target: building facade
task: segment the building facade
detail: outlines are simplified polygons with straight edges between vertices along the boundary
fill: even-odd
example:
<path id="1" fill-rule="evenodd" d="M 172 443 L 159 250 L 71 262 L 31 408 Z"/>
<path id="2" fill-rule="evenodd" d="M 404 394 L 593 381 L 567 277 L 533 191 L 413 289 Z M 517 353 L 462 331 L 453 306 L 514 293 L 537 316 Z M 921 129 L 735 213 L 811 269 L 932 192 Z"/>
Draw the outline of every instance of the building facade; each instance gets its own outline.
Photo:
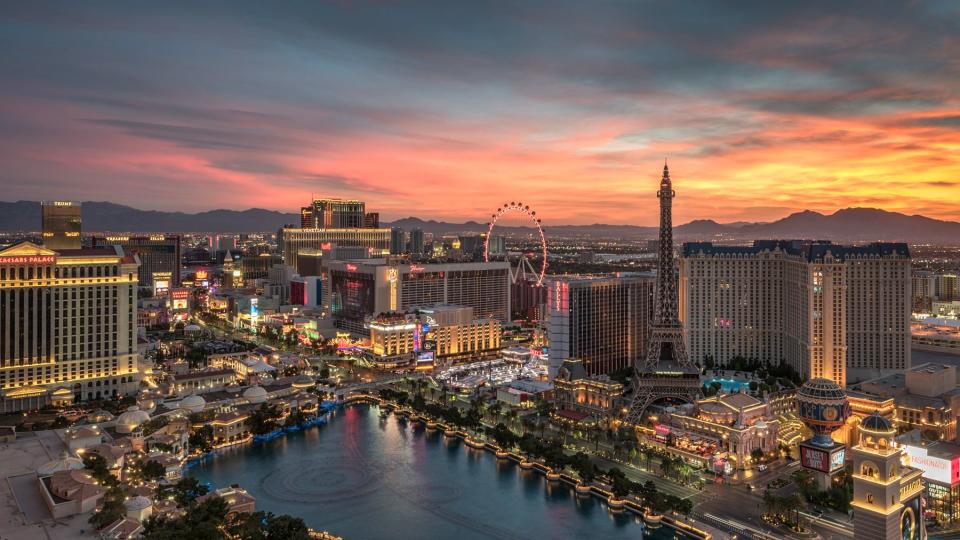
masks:
<path id="1" fill-rule="evenodd" d="M 381 313 L 406 311 L 417 305 L 451 304 L 473 308 L 475 317 L 482 319 L 493 319 L 503 322 L 509 320 L 510 292 L 509 262 L 471 263 L 433 263 L 417 264 L 402 260 L 364 259 L 347 261 L 331 261 L 327 264 L 329 280 L 329 301 L 330 311 L 338 327 L 356 334 L 366 334 L 365 323 L 368 318 Z"/>
<path id="2" fill-rule="evenodd" d="M 41 204 L 42 220 L 42 231 L 43 245 L 49 249 L 55 250 L 62 249 L 81 249 L 82 217 L 81 203 L 69 201 L 45 201 Z"/>
<path id="3" fill-rule="evenodd" d="M 366 218 L 365 203 L 361 201 L 328 198 L 326 199 L 314 199 L 310 205 L 301 208 L 301 228 L 308 229 L 337 229 L 364 228 Z M 379 222 L 379 215 L 377 215 L 376 221 Z"/>
<path id="4" fill-rule="evenodd" d="M 921 496 L 924 488 L 920 470 L 904 464 L 903 448 L 895 442 L 896 430 L 884 419 L 877 414 L 863 420 L 860 426 L 860 443 L 851 450 L 853 461 L 853 502 L 854 540 L 926 540 L 924 508 Z"/>
<path id="5" fill-rule="evenodd" d="M 114 245 L 119 245 L 126 254 L 137 256 L 140 261 L 139 286 L 163 289 L 181 286 L 180 266 L 181 256 L 181 235 L 166 235 L 93 237 L 91 245 L 95 248 L 104 248 Z"/>
<path id="6" fill-rule="evenodd" d="M 66 397 L 68 402 L 108 398 L 136 392 L 139 381 L 136 322 L 138 277 L 136 257 L 124 254 L 121 248 L 68 250 L 54 251 L 25 242 L 0 251 L 0 397 L 0 411 L 8 412 L 38 408 L 54 401 L 57 396 Z"/>
<path id="7" fill-rule="evenodd" d="M 298 263 L 298 254 L 301 249 L 308 249 L 317 250 L 328 249 L 333 245 L 348 247 L 360 247 L 367 248 L 367 257 L 382 257 L 390 254 L 390 229 L 365 229 L 360 227 L 348 229 L 337 228 L 321 229 L 302 229 L 284 228 L 282 232 L 282 250 L 284 260 L 299 272 Z"/>
<path id="8" fill-rule="evenodd" d="M 408 252 L 412 254 L 423 254 L 425 251 L 425 243 L 424 232 L 419 228 L 414 228 L 410 231 L 409 240 Z"/>
<path id="9" fill-rule="evenodd" d="M 753 461 L 753 454 L 757 449 L 766 457 L 774 457 L 778 449 L 778 436 L 781 422 L 774 416 L 770 403 L 744 393 L 721 395 L 700 400 L 690 414 L 670 413 L 654 431 L 660 436 L 668 435 L 671 446 L 707 459 L 721 457 L 735 468 L 748 468 Z"/>
<path id="10" fill-rule="evenodd" d="M 684 323 L 686 344 L 692 358 L 701 364 L 709 358 L 719 365 L 726 365 L 735 357 L 775 363 L 787 362 L 806 378 L 829 378 L 841 385 L 905 369 L 910 366 L 910 331 L 911 287 L 910 256 L 906 244 L 876 243 L 863 246 L 841 246 L 822 241 L 756 241 L 751 247 L 716 246 L 711 243 L 685 243 L 680 263 L 680 316 Z"/>
<path id="11" fill-rule="evenodd" d="M 240 258 L 240 276 L 243 283 L 251 283 L 255 280 L 260 279 L 267 279 L 272 268 L 278 264 L 282 264 L 283 260 L 279 255 L 266 253 L 258 255 L 245 255 Z"/>
<path id="12" fill-rule="evenodd" d="M 851 395 L 875 401 L 875 408 L 901 433 L 917 430 L 924 439 L 933 441 L 942 440 L 954 440 L 957 435 L 957 414 L 960 409 L 960 391 L 956 365 L 935 363 L 925 363 L 911 368 L 901 373 L 896 373 L 860 383 L 854 386 Z M 884 415 L 888 408 L 877 406 L 881 400 L 885 402 L 892 399 L 893 409 L 892 418 Z"/>
<path id="13" fill-rule="evenodd" d="M 636 358 L 641 357 L 646 353 L 647 335 L 653 313 L 655 280 L 651 275 L 621 274 L 613 276 L 591 277 L 564 277 L 549 278 L 545 285 L 547 297 L 547 316 L 550 347 L 551 373 L 569 359 L 581 360 L 588 376 L 609 373 L 631 366 Z"/>
<path id="14" fill-rule="evenodd" d="M 407 313 L 386 313 L 373 318 L 367 323 L 374 360 L 384 366 L 412 365 L 430 367 L 496 357 L 501 347 L 502 327 L 500 321 L 490 318 L 476 319 L 472 308 L 460 306 L 419 306 Z"/>
<path id="15" fill-rule="evenodd" d="M 394 227 L 390 229 L 390 255 L 398 255 L 406 252 L 406 246 L 405 233 L 403 229 L 398 227 Z"/>

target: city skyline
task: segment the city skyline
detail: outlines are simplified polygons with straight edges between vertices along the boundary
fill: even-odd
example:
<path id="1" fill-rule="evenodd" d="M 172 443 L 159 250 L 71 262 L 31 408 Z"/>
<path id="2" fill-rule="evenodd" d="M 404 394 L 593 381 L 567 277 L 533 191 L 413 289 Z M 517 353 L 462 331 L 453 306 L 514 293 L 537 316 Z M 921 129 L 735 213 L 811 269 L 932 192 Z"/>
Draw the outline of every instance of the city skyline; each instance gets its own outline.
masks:
<path id="1" fill-rule="evenodd" d="M 957 78 L 955 18 L 949 4 L 817 6 L 759 6 L 735 12 L 723 5 L 619 8 L 578 14 L 573 7 L 550 3 L 550 11 L 533 5 L 484 10 L 418 4 L 401 13 L 360 6 L 320 5 L 284 13 L 262 12 L 254 4 L 226 11 L 215 4 L 197 7 L 189 19 L 156 7 L 125 8 L 37 4 L 6 10 L 0 40 L 11 53 L 0 60 L 7 77 L 0 103 L 4 198 L 102 200 L 157 210 L 261 207 L 290 212 L 311 195 L 361 198 L 390 220 L 411 215 L 447 221 L 482 220 L 506 200 L 528 201 L 554 224 L 657 224 L 650 198 L 659 164 L 667 155 L 684 198 L 674 220 L 769 221 L 806 209 L 827 213 L 846 207 L 864 206 L 957 221 L 960 209 L 951 199 L 960 189 Z"/>

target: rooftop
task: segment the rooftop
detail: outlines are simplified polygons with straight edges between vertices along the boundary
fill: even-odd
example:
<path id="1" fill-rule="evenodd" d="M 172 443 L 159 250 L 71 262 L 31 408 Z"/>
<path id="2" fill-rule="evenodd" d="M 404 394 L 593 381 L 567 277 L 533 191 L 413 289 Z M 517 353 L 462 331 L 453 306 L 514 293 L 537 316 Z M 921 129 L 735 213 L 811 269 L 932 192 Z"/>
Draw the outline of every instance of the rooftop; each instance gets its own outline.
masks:
<path id="1" fill-rule="evenodd" d="M 849 258 L 880 257 L 889 257 L 894 256 L 909 257 L 909 249 L 906 243 L 877 242 L 864 245 L 852 246 L 838 245 L 826 240 L 755 240 L 752 246 L 725 246 L 715 245 L 711 242 L 684 242 L 682 252 L 684 257 L 693 257 L 702 254 L 706 256 L 740 256 L 779 252 L 813 261 L 821 260 L 829 253 L 838 260 L 845 260 Z"/>

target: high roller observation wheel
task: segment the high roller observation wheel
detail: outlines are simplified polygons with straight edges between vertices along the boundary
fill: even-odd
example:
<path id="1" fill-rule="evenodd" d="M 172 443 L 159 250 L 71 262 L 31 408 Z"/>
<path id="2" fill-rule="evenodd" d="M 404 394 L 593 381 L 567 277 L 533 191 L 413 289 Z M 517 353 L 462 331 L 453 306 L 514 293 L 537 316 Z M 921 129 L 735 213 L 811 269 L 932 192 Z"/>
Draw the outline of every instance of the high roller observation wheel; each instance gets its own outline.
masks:
<path id="1" fill-rule="evenodd" d="M 541 286 L 544 280 L 547 266 L 547 256 L 548 250 L 546 241 L 544 231 L 541 225 L 541 220 L 536 216 L 536 212 L 531 209 L 529 205 L 525 205 L 521 202 L 510 202 L 503 205 L 491 216 L 491 220 L 488 224 L 488 229 L 484 245 L 484 261 L 490 262 L 489 243 L 495 226 L 498 220 L 506 214 L 512 212 L 519 212 L 528 217 L 535 227 L 540 239 L 540 245 L 542 257 L 542 262 L 538 273 L 531 267 L 537 275 L 537 286 Z"/>

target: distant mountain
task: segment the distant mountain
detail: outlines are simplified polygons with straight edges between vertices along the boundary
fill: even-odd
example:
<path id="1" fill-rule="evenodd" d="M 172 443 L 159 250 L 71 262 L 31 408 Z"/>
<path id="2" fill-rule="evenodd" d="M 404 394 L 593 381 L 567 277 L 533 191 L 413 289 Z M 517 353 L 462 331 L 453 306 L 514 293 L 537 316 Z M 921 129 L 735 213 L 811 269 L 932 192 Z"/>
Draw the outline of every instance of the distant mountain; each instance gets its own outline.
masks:
<path id="1" fill-rule="evenodd" d="M 879 240 L 890 241 L 960 243 L 960 223 L 869 208 L 847 208 L 828 215 L 812 211 L 798 212 L 776 221 L 765 223 L 739 222 L 724 224 L 711 220 L 698 220 L 674 227 L 678 240 L 704 240 L 720 238 L 736 240 L 789 238 L 826 239 L 858 242 Z M 219 209 L 197 213 L 151 211 L 105 202 L 83 202 L 83 230 L 90 232 L 271 232 L 288 223 L 299 223 L 299 215 L 255 208 L 241 211 Z M 600 224 L 582 225 L 553 225 L 545 223 L 546 235 L 616 238 L 656 238 L 657 227 L 644 226 Z M 41 227 L 40 204 L 32 201 L 0 202 L 0 232 L 38 231 Z M 392 222 L 382 222 L 383 227 L 396 226 L 408 231 L 416 227 L 436 235 L 471 234 L 486 232 L 487 224 L 474 221 L 453 223 L 409 217 Z M 529 232 L 529 228 L 498 224 L 497 229 L 504 233 Z"/>
<path id="2" fill-rule="evenodd" d="M 953 243 L 960 242 L 960 223 L 934 219 L 919 215 L 910 215 L 871 208 L 846 208 L 829 215 L 811 211 L 799 212 L 770 223 L 744 225 L 736 229 L 738 235 L 755 238 L 797 238 L 840 239 L 850 241 L 868 241 L 949 242 Z"/>
<path id="3" fill-rule="evenodd" d="M 674 232 L 679 240 L 705 240 L 721 238 L 736 240 L 765 239 L 826 239 L 851 242 L 882 241 L 929 242 L 960 243 L 960 223 L 934 219 L 918 215 L 909 215 L 872 208 L 847 208 L 828 215 L 808 210 L 792 214 L 777 221 L 756 223 L 740 222 L 722 224 L 712 220 L 696 220 L 675 227 Z M 625 225 L 592 224 L 588 225 L 544 225 L 547 233 L 569 236 L 582 235 L 609 238 L 656 238 L 657 227 Z M 472 233 L 486 231 L 487 225 L 474 222 L 459 224 L 423 220 L 411 217 L 400 220 L 386 226 L 398 226 L 407 230 L 416 227 L 434 234 Z M 519 227 L 502 227 L 498 224 L 498 230 L 507 233 L 522 231 Z"/>
<path id="4" fill-rule="evenodd" d="M 240 211 L 219 209 L 197 213 L 170 212 L 143 210 L 107 202 L 83 202 L 83 230 L 93 232 L 251 232 L 275 231 L 286 223 L 299 223 L 299 214 L 289 214 L 257 208 Z M 41 227 L 40 203 L 32 201 L 0 202 L 0 230 L 9 232 L 22 231 L 38 231 Z"/>

